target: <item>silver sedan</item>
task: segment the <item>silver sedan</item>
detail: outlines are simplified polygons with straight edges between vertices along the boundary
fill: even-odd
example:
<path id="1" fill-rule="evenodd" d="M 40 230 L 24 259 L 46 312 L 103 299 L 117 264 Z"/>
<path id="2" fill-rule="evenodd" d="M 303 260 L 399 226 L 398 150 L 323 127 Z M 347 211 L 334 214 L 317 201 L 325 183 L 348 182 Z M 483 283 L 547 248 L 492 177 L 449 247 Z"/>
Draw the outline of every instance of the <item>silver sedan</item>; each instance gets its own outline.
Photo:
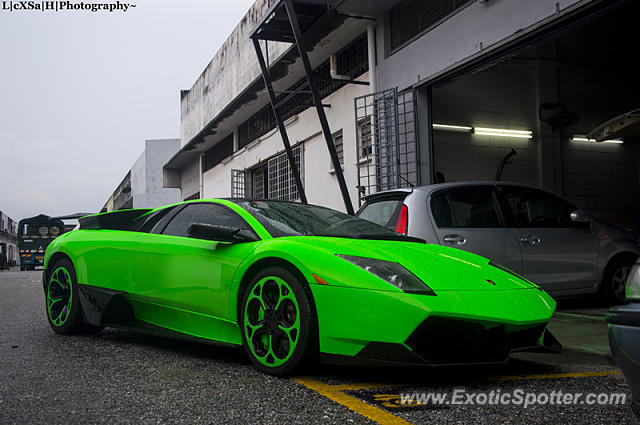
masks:
<path id="1" fill-rule="evenodd" d="M 640 254 L 640 246 L 634 234 L 630 231 L 591 216 L 565 199 L 547 191 L 517 183 L 495 182 L 457 182 L 380 192 L 366 198 L 357 215 L 405 234 L 423 239 L 428 243 L 447 245 L 476 253 L 497 262 L 535 282 L 554 297 L 560 297 L 598 293 L 612 302 L 624 300 L 625 282 L 631 267 Z"/>

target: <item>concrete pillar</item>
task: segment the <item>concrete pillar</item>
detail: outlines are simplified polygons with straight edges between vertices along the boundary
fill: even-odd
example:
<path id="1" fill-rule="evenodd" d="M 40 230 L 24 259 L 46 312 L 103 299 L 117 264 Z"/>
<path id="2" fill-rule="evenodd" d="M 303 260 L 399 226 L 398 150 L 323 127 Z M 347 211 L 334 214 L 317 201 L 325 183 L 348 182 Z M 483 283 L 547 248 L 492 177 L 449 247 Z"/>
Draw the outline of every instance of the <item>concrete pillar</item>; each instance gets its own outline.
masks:
<path id="1" fill-rule="evenodd" d="M 418 157 L 418 185 L 427 185 L 433 183 L 432 152 L 432 129 L 431 125 L 432 121 L 431 114 L 431 91 L 430 87 L 423 86 L 415 90 L 414 94 L 416 98 L 416 108 L 415 113 L 417 137 Z"/>
<path id="2" fill-rule="evenodd" d="M 553 129 L 551 123 L 542 120 L 540 112 L 544 104 L 553 104 L 560 105 L 561 101 L 559 97 L 559 70 L 556 62 L 541 61 L 537 63 L 536 76 L 536 108 L 537 116 L 536 120 L 537 126 L 535 137 L 535 143 L 537 143 L 538 175 L 538 185 L 545 189 L 550 190 L 562 195 L 562 173 L 561 128 Z M 542 114 L 551 112 L 547 108 Z"/>

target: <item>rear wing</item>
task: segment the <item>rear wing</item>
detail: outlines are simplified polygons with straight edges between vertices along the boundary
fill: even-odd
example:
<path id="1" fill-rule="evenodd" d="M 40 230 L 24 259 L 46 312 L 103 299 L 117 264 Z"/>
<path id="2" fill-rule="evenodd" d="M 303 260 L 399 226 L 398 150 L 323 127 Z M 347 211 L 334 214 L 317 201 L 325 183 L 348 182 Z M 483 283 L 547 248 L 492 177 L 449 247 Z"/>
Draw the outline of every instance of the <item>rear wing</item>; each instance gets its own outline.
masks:
<path id="1" fill-rule="evenodd" d="M 127 209 L 86 216 L 79 219 L 80 229 L 91 229 L 95 230 L 102 229 L 135 231 L 141 226 L 142 220 L 138 222 L 138 219 L 152 210 L 153 209 Z"/>

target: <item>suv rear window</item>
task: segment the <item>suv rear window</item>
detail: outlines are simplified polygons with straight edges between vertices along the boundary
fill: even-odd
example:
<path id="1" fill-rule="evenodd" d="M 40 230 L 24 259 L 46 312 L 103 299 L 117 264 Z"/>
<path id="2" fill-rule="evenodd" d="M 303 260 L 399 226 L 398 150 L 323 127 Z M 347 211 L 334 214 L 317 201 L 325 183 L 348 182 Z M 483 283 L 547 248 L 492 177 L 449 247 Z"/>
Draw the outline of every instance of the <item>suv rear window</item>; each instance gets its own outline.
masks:
<path id="1" fill-rule="evenodd" d="M 370 221 L 393 230 L 395 228 L 400 211 L 403 204 L 404 196 L 400 197 L 374 199 L 366 202 L 358 212 L 357 217 Z"/>

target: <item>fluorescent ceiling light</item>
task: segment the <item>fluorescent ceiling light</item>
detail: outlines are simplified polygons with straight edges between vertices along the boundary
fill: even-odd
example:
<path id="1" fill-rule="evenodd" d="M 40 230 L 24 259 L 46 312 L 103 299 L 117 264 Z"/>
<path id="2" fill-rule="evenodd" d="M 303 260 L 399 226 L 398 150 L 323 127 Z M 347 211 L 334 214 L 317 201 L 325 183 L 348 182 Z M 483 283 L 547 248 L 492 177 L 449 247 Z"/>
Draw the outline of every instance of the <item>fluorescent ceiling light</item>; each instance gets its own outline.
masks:
<path id="1" fill-rule="evenodd" d="M 595 139 L 589 139 L 584 136 L 573 136 L 571 140 L 575 142 L 582 142 L 597 143 Z M 624 144 L 623 140 L 608 140 L 604 141 L 599 143 L 607 143 Z"/>
<path id="2" fill-rule="evenodd" d="M 439 124 L 434 124 L 431 126 L 435 129 L 454 131 L 470 132 L 474 129 L 472 127 L 462 126 L 453 125 Z"/>
<path id="3" fill-rule="evenodd" d="M 498 129 L 494 128 L 474 127 L 474 134 L 479 135 L 483 135 L 503 137 L 521 138 L 532 139 L 532 131 L 526 130 L 520 130 Z"/>
<path id="4" fill-rule="evenodd" d="M 532 131 L 526 130 L 516 130 L 502 129 L 479 127 L 461 126 L 457 125 L 439 124 L 433 124 L 432 127 L 437 130 L 465 132 L 470 132 L 478 135 L 495 136 L 502 137 L 521 138 L 532 139 Z"/>

